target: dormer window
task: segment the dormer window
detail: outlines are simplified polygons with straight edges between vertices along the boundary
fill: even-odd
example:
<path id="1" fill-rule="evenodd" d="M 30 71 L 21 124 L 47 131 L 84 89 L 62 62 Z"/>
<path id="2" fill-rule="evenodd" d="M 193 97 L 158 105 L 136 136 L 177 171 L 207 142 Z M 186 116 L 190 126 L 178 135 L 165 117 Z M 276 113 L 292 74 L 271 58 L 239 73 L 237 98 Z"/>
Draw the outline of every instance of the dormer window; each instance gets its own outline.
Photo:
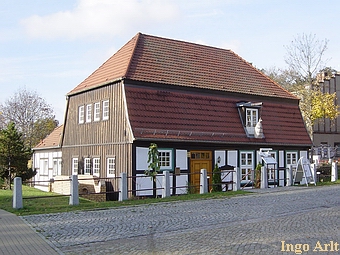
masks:
<path id="1" fill-rule="evenodd" d="M 248 137 L 263 138 L 262 126 L 261 121 L 260 110 L 262 106 L 262 102 L 255 103 L 251 102 L 240 102 L 242 103 L 237 103 L 237 105 L 241 121 L 245 131 Z"/>
<path id="2" fill-rule="evenodd" d="M 250 135 L 254 135 L 255 131 L 255 127 L 259 120 L 258 115 L 258 109 L 250 108 L 246 108 L 246 121 L 245 125 L 248 133 Z"/>

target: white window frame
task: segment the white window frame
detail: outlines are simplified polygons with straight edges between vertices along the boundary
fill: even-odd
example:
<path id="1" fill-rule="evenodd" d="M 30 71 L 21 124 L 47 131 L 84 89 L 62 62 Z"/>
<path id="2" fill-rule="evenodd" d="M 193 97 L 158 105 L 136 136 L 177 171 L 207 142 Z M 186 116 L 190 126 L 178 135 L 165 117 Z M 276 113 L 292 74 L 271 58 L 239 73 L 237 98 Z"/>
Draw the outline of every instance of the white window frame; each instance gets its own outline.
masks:
<path id="1" fill-rule="evenodd" d="M 107 177 L 115 177 L 116 173 L 115 161 L 115 157 L 108 157 L 107 160 Z"/>
<path id="2" fill-rule="evenodd" d="M 78 172 L 79 162 L 78 158 L 72 158 L 72 174 L 77 175 L 78 175 Z"/>
<path id="3" fill-rule="evenodd" d="M 94 102 L 94 121 L 100 121 L 100 102 L 96 102 L 95 104 Z"/>
<path id="4" fill-rule="evenodd" d="M 158 149 L 159 155 L 158 157 L 159 161 L 160 170 L 173 170 L 173 150 L 171 149 Z"/>
<path id="5" fill-rule="evenodd" d="M 85 112 L 84 114 L 85 108 L 84 110 L 84 105 L 80 106 L 78 108 L 78 122 L 79 124 L 83 124 L 84 122 Z"/>
<path id="6" fill-rule="evenodd" d="M 255 160 L 254 153 L 253 151 L 241 151 L 240 154 L 240 161 L 241 177 L 241 181 L 244 180 L 253 180 L 254 160 Z"/>
<path id="7" fill-rule="evenodd" d="M 103 100 L 103 112 L 102 119 L 104 120 L 108 120 L 109 118 L 109 100 L 105 100 L 104 102 Z"/>
<path id="8" fill-rule="evenodd" d="M 93 175 L 99 177 L 100 173 L 100 158 L 93 158 Z"/>
<path id="9" fill-rule="evenodd" d="M 289 167 L 291 165 L 297 165 L 298 159 L 298 152 L 296 151 L 287 151 L 286 154 L 286 166 Z"/>
<path id="10" fill-rule="evenodd" d="M 86 175 L 90 175 L 91 173 L 91 166 L 92 166 L 91 162 L 91 158 L 84 158 L 84 174 Z"/>
<path id="11" fill-rule="evenodd" d="M 250 108 L 246 108 L 246 115 L 245 117 L 246 127 L 248 134 L 253 135 L 255 134 L 255 127 L 258 122 L 259 118 L 258 109 Z"/>
<path id="12" fill-rule="evenodd" d="M 53 161 L 53 176 L 61 175 L 61 159 L 59 158 L 54 158 Z"/>
<path id="13" fill-rule="evenodd" d="M 48 163 L 48 159 L 42 159 L 40 165 L 41 163 L 40 168 L 40 175 L 48 175 L 49 168 Z"/>
<path id="14" fill-rule="evenodd" d="M 86 121 L 87 123 L 92 121 L 92 104 L 87 104 L 86 107 Z"/>

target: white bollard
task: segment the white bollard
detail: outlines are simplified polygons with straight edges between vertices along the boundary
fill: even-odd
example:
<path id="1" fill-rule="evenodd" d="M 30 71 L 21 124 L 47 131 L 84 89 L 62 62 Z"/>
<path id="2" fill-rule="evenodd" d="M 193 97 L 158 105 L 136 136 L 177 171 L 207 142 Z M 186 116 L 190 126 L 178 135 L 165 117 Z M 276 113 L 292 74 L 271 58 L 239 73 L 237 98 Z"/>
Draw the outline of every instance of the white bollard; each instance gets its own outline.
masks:
<path id="1" fill-rule="evenodd" d="M 19 209 L 23 208 L 23 204 L 22 189 L 22 178 L 20 177 L 15 177 L 14 180 L 13 200 L 13 208 L 15 209 Z"/>
<path id="2" fill-rule="evenodd" d="M 200 182 L 200 194 L 208 193 L 208 187 L 207 174 L 207 170 L 205 169 L 201 169 Z"/>
<path id="3" fill-rule="evenodd" d="M 237 167 L 235 167 L 234 170 L 236 172 L 233 172 L 233 181 L 234 179 L 233 187 L 233 191 L 237 191 L 240 190 L 241 184 L 240 180 L 241 180 L 240 176 L 240 172 L 239 172 Z"/>
<path id="4" fill-rule="evenodd" d="M 79 199 L 78 182 L 78 176 L 76 175 L 72 175 L 71 177 L 70 194 L 69 205 L 79 205 Z"/>
<path id="5" fill-rule="evenodd" d="M 261 166 L 261 187 L 259 188 L 263 189 L 268 188 L 268 179 L 267 168 L 263 166 L 262 168 Z"/>
<path id="6" fill-rule="evenodd" d="M 170 197 L 170 176 L 169 171 L 163 171 L 163 175 L 162 186 L 163 190 L 162 188 L 162 198 L 166 197 Z"/>
<path id="7" fill-rule="evenodd" d="M 337 166 L 337 162 L 332 162 L 331 171 L 331 182 L 334 182 L 338 180 L 338 173 Z"/>
<path id="8" fill-rule="evenodd" d="M 293 180 L 292 167 L 292 165 L 290 165 L 290 167 L 286 169 L 286 179 L 287 177 L 286 182 L 286 186 L 292 186 L 293 182 L 292 184 Z"/>
<path id="9" fill-rule="evenodd" d="M 122 201 L 127 200 L 128 196 L 127 179 L 127 174 L 123 172 L 121 173 L 120 184 L 119 197 L 119 201 Z"/>

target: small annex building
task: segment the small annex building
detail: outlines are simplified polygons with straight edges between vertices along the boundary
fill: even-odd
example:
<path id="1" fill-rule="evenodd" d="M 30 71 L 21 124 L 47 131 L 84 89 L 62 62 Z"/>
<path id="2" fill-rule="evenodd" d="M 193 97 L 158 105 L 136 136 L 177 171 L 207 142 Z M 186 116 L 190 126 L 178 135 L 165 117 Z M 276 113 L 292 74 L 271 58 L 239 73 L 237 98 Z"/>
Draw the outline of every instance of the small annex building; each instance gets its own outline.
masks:
<path id="1" fill-rule="evenodd" d="M 52 131 L 52 133 L 45 138 L 46 139 L 41 140 L 39 144 L 33 148 L 33 167 L 37 172 L 33 179 L 35 187 L 44 191 L 51 191 L 51 185 L 50 180 L 57 176 L 61 175 L 62 161 L 62 151 L 61 146 L 63 130 L 64 125 L 60 125 Z"/>
<path id="2" fill-rule="evenodd" d="M 180 194 L 185 192 L 185 188 L 176 188 L 190 184 L 194 186 L 199 182 L 199 175 L 192 174 L 204 168 L 211 172 L 216 162 L 220 166 L 229 165 L 237 168 L 243 180 L 251 178 L 252 172 L 261 160 L 259 154 L 260 148 L 271 148 L 271 155 L 277 160 L 279 168 L 285 168 L 296 163 L 301 156 L 307 156 L 312 144 L 301 115 L 298 98 L 281 87 L 235 53 L 229 50 L 138 33 L 120 49 L 82 82 L 68 93 L 62 145 L 62 175 L 77 174 L 95 178 L 118 177 L 122 171 L 135 178 L 129 178 L 129 191 L 153 187 L 150 178 L 144 178 L 144 172 L 147 168 L 148 148 L 151 142 L 158 145 L 161 170 L 175 171 L 179 169 L 179 175 L 172 177 L 172 194 Z M 137 196 L 151 195 L 153 191 L 138 191 L 131 194 Z"/>

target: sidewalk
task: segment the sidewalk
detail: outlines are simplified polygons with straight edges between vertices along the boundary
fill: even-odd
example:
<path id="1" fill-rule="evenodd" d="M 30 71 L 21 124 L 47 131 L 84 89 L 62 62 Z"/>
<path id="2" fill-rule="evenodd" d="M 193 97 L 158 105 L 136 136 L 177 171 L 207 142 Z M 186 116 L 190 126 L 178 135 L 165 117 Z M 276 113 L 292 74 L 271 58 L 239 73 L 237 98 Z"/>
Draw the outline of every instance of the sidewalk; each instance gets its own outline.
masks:
<path id="1" fill-rule="evenodd" d="M 63 254 L 50 246 L 47 240 L 34 230 L 27 225 L 22 219 L 14 214 L 8 212 L 0 209 L 0 255 L 6 255 L 8 254 L 15 255 L 19 254 L 24 255 L 44 255 Z"/>

